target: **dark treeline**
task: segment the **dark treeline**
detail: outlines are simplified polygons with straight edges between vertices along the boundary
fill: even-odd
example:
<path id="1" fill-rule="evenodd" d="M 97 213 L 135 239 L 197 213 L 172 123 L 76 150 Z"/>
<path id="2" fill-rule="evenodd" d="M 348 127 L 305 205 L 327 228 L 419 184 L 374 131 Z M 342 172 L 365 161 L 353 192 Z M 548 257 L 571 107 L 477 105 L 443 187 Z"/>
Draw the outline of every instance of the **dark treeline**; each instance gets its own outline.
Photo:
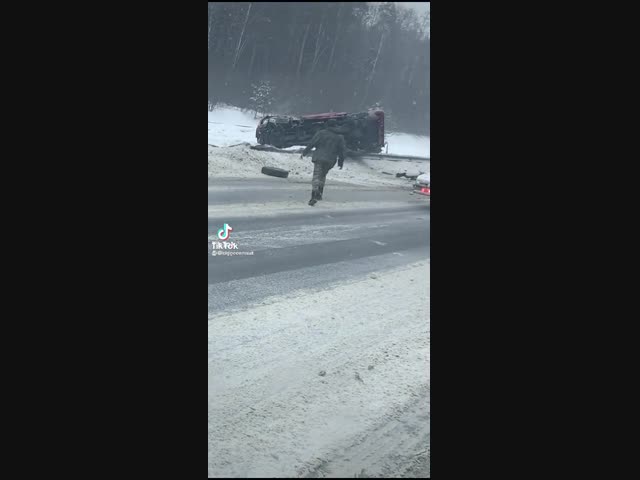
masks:
<path id="1" fill-rule="evenodd" d="M 210 103 L 225 102 L 245 108 L 259 109 L 266 104 L 272 113 L 301 114 L 331 111 L 361 111 L 378 104 L 385 110 L 388 128 L 426 135 L 430 129 L 430 51 L 429 16 L 417 16 L 415 10 L 398 7 L 394 2 L 267 2 L 209 2 L 208 33 L 208 91 Z"/>

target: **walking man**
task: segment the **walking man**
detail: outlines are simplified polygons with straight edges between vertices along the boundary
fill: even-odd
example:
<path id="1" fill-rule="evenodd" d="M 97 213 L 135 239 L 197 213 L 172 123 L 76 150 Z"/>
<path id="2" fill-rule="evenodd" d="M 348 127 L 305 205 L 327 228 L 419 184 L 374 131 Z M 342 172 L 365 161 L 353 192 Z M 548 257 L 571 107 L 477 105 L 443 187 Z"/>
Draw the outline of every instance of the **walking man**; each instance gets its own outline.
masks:
<path id="1" fill-rule="evenodd" d="M 323 191 L 327 173 L 336 165 L 336 159 L 340 169 L 343 168 L 344 157 L 346 148 L 344 137 L 338 133 L 337 124 L 336 119 L 330 119 L 327 123 L 327 127 L 317 132 L 302 153 L 301 158 L 308 155 L 314 147 L 312 161 L 314 164 L 314 169 L 312 183 L 312 195 L 308 205 L 313 206 L 320 200 L 322 200 Z"/>

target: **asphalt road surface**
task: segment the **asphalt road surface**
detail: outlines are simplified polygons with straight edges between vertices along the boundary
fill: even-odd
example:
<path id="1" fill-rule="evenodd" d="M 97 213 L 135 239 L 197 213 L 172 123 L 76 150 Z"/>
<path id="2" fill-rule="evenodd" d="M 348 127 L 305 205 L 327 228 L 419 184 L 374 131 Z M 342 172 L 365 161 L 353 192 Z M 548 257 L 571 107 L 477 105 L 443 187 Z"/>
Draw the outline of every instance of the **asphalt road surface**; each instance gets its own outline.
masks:
<path id="1" fill-rule="evenodd" d="M 262 179 L 221 179 L 209 180 L 208 200 L 210 205 L 230 205 L 235 204 L 292 201 L 305 205 L 311 197 L 311 187 L 309 181 L 298 181 L 291 179 L 279 179 L 266 176 Z M 410 194 L 411 186 L 409 182 L 404 188 L 392 187 L 370 187 L 356 186 L 331 180 L 326 183 L 324 198 L 328 202 L 371 202 L 371 206 L 375 208 L 376 202 L 387 201 L 396 201 L 405 202 L 409 205 L 424 205 L 425 202 L 412 201 Z"/>
<path id="2" fill-rule="evenodd" d="M 296 289 L 328 286 L 371 271 L 396 267 L 430 257 L 430 204 L 427 198 L 411 196 L 408 190 L 393 188 L 371 188 L 326 184 L 325 195 L 327 201 L 351 201 L 371 204 L 354 210 L 319 210 L 308 206 L 308 213 L 280 214 L 269 217 L 233 217 L 242 211 L 242 203 L 299 201 L 301 206 L 305 206 L 309 196 L 309 184 L 287 184 L 269 179 L 248 180 L 242 179 L 209 184 L 209 205 L 228 205 L 228 215 L 208 218 L 208 266 L 209 310 L 218 312 L 230 307 L 238 307 L 271 295 L 280 295 Z M 225 222 L 233 227 L 229 242 L 237 243 L 239 252 L 254 252 L 246 256 L 214 256 L 211 241 L 218 241 L 216 234 Z M 405 201 L 406 205 L 387 208 L 378 205 L 388 202 Z"/>

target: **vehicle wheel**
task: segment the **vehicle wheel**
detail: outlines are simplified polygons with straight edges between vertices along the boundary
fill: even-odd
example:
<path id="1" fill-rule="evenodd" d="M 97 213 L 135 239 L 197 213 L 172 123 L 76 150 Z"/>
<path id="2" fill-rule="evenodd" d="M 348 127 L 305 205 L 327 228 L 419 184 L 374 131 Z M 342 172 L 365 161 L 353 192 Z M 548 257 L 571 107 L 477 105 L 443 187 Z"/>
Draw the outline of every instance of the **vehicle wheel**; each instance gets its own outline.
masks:
<path id="1" fill-rule="evenodd" d="M 282 178 L 287 178 L 289 174 L 289 171 L 287 170 L 282 169 L 273 167 L 266 167 L 266 166 L 262 168 L 261 173 L 266 175 L 271 176 Z"/>

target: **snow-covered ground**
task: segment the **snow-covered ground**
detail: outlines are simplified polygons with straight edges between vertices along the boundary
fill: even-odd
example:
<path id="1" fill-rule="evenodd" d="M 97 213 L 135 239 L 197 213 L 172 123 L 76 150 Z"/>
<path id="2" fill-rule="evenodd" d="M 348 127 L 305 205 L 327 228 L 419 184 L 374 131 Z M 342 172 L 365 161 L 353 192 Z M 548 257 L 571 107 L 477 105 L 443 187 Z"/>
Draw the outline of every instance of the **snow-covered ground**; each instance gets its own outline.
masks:
<path id="1" fill-rule="evenodd" d="M 210 315 L 208 325 L 208 477 L 333 477 L 352 478 L 356 476 L 429 477 L 430 470 L 430 263 L 425 261 L 329 287 L 325 290 L 299 291 L 284 297 L 273 297 L 240 310 Z"/>
<path id="2" fill-rule="evenodd" d="M 393 132 L 385 132 L 385 139 L 388 144 L 388 151 L 385 150 L 385 153 L 400 155 L 410 155 L 430 158 L 430 137 L 424 136 L 419 136 L 405 133 Z"/>
<path id="3" fill-rule="evenodd" d="M 256 145 L 255 130 L 260 118 L 254 118 L 253 112 L 243 112 L 239 108 L 230 106 L 222 106 L 208 113 L 208 143 L 219 146 L 229 146 L 245 142 Z M 386 131 L 385 138 L 388 143 L 388 153 L 392 154 L 430 157 L 430 137 L 413 135 L 405 133 Z"/>
<path id="4" fill-rule="evenodd" d="M 310 157 L 300 158 L 300 155 L 252 150 L 247 144 L 229 147 L 208 147 L 208 178 L 223 177 L 231 177 L 252 178 L 264 176 L 261 172 L 263 165 L 285 169 L 289 171 L 289 178 L 295 181 L 310 181 L 313 173 L 313 164 Z M 409 185 L 412 183 L 404 178 L 397 178 L 394 174 L 405 172 L 409 174 L 414 174 L 430 172 L 430 161 L 398 161 L 355 159 L 347 158 L 344 163 L 343 169 L 339 170 L 337 166 L 329 172 L 328 181 L 344 182 L 359 185 L 378 185 L 396 186 Z"/>
<path id="5" fill-rule="evenodd" d="M 244 112 L 235 107 L 225 106 L 208 113 L 208 143 L 219 146 L 227 146 L 247 142 L 252 144 L 256 144 L 255 132 L 259 119 L 254 118 L 253 112 Z"/>

